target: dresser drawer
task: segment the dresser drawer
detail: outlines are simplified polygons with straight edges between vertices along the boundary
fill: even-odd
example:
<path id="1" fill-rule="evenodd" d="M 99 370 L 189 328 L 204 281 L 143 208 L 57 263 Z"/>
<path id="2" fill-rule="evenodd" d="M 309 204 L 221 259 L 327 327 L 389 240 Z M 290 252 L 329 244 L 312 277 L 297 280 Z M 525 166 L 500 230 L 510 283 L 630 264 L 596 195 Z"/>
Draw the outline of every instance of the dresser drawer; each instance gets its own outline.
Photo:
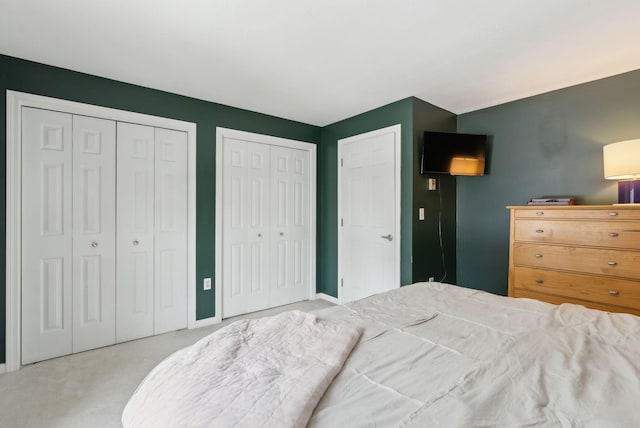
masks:
<path id="1" fill-rule="evenodd" d="M 525 266 L 556 269 L 568 271 L 575 271 L 601 275 L 605 275 L 640 280 L 640 253 L 635 251 L 578 247 L 555 245 L 535 244 L 519 242 L 513 242 L 513 264 L 517 266 Z"/>
<path id="2" fill-rule="evenodd" d="M 524 267 L 515 267 L 513 272 L 514 288 L 514 297 L 526 292 L 541 293 L 547 295 L 562 297 L 564 302 L 568 299 L 575 299 L 607 305 L 613 305 L 630 308 L 640 309 L 640 282 L 570 273 L 560 272 Z M 550 299 L 542 299 L 548 301 Z"/>
<path id="3" fill-rule="evenodd" d="M 582 305 L 594 309 L 610 312 L 621 312 L 634 314 L 636 315 L 640 315 L 640 308 L 632 308 L 582 300 L 565 297 L 532 292 L 531 291 L 518 289 L 512 296 L 513 297 L 534 299 L 554 304 L 570 303 Z"/>
<path id="4" fill-rule="evenodd" d="M 514 223 L 514 241 L 523 241 L 583 245 L 618 248 L 640 249 L 640 221 L 626 221 L 622 222 L 608 221 L 550 220 L 552 221 L 528 219 L 516 219 Z"/>
<path id="5" fill-rule="evenodd" d="M 542 219 L 573 219 L 596 220 L 640 220 L 640 210 L 636 209 L 625 209 L 613 206 L 600 209 L 580 209 L 579 207 L 569 208 L 552 208 L 542 206 L 532 209 L 518 209 L 513 212 L 516 219 L 520 218 L 529 219 L 533 218 Z"/>

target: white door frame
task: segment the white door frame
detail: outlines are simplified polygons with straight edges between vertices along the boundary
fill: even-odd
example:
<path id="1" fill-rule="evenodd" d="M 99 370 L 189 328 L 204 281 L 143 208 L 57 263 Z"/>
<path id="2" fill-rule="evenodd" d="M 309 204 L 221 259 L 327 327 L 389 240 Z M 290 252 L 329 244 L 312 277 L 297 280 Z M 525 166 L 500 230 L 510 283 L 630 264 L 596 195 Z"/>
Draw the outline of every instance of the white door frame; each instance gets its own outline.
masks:
<path id="1" fill-rule="evenodd" d="M 317 145 L 311 143 L 226 128 L 216 127 L 216 181 L 215 236 L 215 318 L 218 322 L 222 320 L 222 276 L 223 264 L 222 259 L 223 211 L 222 207 L 223 201 L 223 157 L 224 139 L 229 138 L 308 151 L 309 155 L 309 186 L 309 210 L 310 214 L 309 225 L 310 230 L 309 251 L 309 300 L 314 299 L 316 295 L 316 184 Z"/>
<path id="2" fill-rule="evenodd" d="M 338 202 L 337 206 L 338 232 L 338 260 L 337 297 L 339 304 L 343 303 L 343 294 L 341 284 L 342 273 L 344 268 L 342 265 L 343 241 L 343 228 L 339 225 L 343 216 L 342 197 L 342 178 L 341 158 L 342 160 L 345 145 L 356 141 L 390 133 L 394 133 L 395 175 L 395 223 L 393 236 L 397 238 L 393 240 L 394 244 L 394 267 L 396 281 L 392 288 L 399 288 L 401 279 L 400 264 L 401 236 L 401 148 L 401 124 L 397 124 L 391 126 L 353 136 L 338 140 L 337 144 L 338 154 Z"/>
<path id="3" fill-rule="evenodd" d="M 188 136 L 188 193 L 187 268 L 187 328 L 193 328 L 208 323 L 209 319 L 196 321 L 195 300 L 196 272 L 195 268 L 196 204 L 195 192 L 196 188 L 196 124 L 188 122 L 103 107 L 15 91 L 7 90 L 6 95 L 6 169 L 6 348 L 6 371 L 12 371 L 20 369 L 21 355 L 21 266 L 22 262 L 21 239 L 21 208 L 22 136 L 21 107 L 31 107 L 59 111 L 74 114 L 177 130 L 186 132 Z"/>

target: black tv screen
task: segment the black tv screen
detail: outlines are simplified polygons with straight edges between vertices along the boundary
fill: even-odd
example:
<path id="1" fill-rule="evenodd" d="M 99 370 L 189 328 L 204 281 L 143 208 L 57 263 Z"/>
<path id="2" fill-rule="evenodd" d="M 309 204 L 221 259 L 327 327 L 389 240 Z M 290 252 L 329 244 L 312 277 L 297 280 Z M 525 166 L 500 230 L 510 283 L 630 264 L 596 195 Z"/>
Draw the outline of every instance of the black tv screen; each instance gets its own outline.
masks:
<path id="1" fill-rule="evenodd" d="M 422 149 L 420 173 L 441 173 L 455 175 L 484 175 L 485 169 L 485 159 L 488 136 L 484 135 L 449 133 L 425 131 Z"/>

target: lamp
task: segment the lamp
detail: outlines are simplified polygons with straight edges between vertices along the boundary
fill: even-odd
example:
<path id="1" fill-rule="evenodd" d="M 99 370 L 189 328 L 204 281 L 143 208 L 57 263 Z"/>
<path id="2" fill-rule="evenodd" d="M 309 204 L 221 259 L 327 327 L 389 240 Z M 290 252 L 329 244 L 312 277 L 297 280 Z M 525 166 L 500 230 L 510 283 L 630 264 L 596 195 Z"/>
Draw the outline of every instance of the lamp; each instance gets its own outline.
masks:
<path id="1" fill-rule="evenodd" d="M 603 147 L 604 177 L 611 180 L 619 180 L 618 185 L 618 203 L 622 204 L 631 203 L 640 203 L 640 139 L 635 139 L 609 144 Z"/>

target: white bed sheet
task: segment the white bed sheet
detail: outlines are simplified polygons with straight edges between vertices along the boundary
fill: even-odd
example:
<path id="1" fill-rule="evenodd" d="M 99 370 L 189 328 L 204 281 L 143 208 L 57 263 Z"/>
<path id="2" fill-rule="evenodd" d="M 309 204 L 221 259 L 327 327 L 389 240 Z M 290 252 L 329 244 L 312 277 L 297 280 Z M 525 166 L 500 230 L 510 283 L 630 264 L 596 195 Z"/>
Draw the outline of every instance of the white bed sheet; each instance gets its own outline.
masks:
<path id="1" fill-rule="evenodd" d="M 358 326 L 364 329 L 363 336 L 317 406 L 309 422 L 309 427 L 444 427 L 505 426 L 640 427 L 640 317 L 626 314 L 610 314 L 570 304 L 557 306 L 527 299 L 514 299 L 446 284 L 423 283 L 405 287 L 348 304 L 315 312 L 319 318 Z"/>

